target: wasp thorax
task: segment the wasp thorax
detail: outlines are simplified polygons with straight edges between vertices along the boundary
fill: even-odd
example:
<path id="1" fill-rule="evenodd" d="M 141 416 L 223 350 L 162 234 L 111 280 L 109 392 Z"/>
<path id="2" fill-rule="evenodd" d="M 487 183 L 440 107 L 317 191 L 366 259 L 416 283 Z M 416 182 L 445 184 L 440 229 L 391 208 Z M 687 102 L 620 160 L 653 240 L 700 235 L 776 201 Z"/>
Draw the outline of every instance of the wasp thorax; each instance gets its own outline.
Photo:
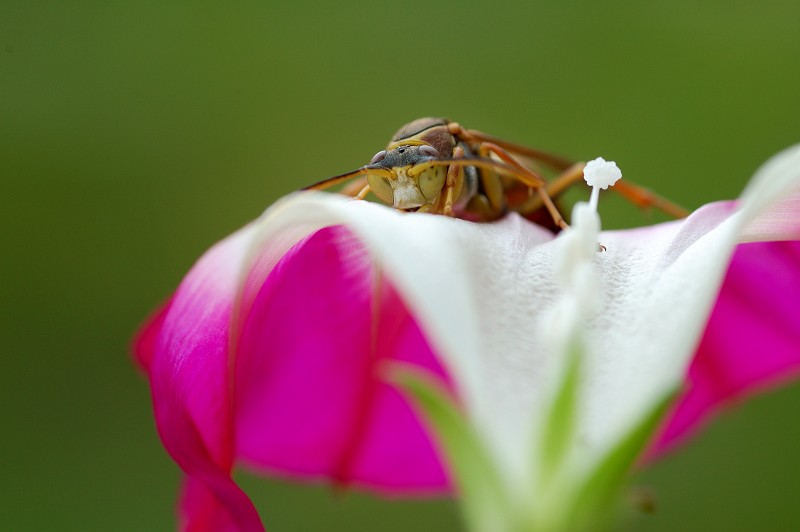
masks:
<path id="1" fill-rule="evenodd" d="M 438 151 L 427 145 L 400 145 L 378 153 L 373 159 L 370 166 L 391 171 L 391 177 L 382 174 L 368 175 L 368 183 L 371 189 L 381 200 L 397 209 L 411 209 L 433 204 L 444 186 L 446 176 L 446 172 L 443 166 L 436 166 L 417 172 L 410 171 L 417 165 L 438 157 Z"/>

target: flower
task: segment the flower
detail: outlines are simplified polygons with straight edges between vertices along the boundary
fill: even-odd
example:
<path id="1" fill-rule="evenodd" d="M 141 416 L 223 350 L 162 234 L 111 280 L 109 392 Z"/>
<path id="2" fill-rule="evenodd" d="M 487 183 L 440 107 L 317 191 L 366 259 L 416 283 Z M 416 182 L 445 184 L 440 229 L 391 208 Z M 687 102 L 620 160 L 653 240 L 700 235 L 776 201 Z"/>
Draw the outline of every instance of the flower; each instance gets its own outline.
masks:
<path id="1" fill-rule="evenodd" d="M 705 205 L 686 219 L 645 228 L 598 233 L 605 250 L 577 264 L 593 271 L 598 299 L 577 321 L 579 343 L 560 341 L 558 314 L 579 290 L 565 282 L 555 264 L 570 230 L 557 237 L 513 214 L 493 224 L 477 224 L 440 216 L 401 213 L 382 206 L 320 193 L 299 193 L 279 201 L 260 218 L 210 249 L 194 266 L 169 301 L 141 332 L 134 351 L 150 379 L 158 431 L 166 448 L 187 476 L 181 503 L 183 527 L 195 530 L 263 530 L 252 503 L 230 477 L 234 464 L 305 479 L 325 479 L 387 493 L 443 493 L 457 485 L 470 515 L 487 524 L 504 512 L 555 515 L 553 508 L 582 494 L 613 466 L 624 472 L 652 431 L 663 406 L 680 390 L 690 363 L 689 384 L 653 451 L 666 449 L 722 401 L 800 368 L 797 265 L 800 261 L 800 195 L 788 193 L 800 183 L 800 146 L 779 153 L 758 172 L 739 201 Z M 470 450 L 449 453 L 456 433 Z M 550 493 L 569 494 L 556 501 Z"/>

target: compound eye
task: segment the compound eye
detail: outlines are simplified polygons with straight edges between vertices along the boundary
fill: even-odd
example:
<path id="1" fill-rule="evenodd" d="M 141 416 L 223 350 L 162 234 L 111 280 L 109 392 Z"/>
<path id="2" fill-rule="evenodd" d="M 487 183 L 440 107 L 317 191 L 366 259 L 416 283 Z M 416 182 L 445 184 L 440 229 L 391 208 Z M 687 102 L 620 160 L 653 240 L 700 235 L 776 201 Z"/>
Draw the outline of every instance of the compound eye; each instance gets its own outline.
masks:
<path id="1" fill-rule="evenodd" d="M 386 150 L 382 150 L 375 154 L 372 159 L 371 158 L 370 164 L 374 164 L 379 162 L 383 160 L 386 156 L 387 152 Z"/>
<path id="2" fill-rule="evenodd" d="M 425 198 L 430 202 L 434 201 L 441 192 L 445 184 L 446 177 L 444 167 L 438 166 L 426 170 L 419 175 L 419 188 Z"/>
<path id="3" fill-rule="evenodd" d="M 419 154 L 437 158 L 440 156 L 439 152 L 433 147 L 429 145 L 424 145 L 419 148 Z"/>
<path id="4" fill-rule="evenodd" d="M 387 204 L 392 205 L 394 204 L 393 195 L 393 190 L 387 178 L 381 175 L 369 174 L 367 176 L 368 184 L 372 192 L 382 201 Z"/>

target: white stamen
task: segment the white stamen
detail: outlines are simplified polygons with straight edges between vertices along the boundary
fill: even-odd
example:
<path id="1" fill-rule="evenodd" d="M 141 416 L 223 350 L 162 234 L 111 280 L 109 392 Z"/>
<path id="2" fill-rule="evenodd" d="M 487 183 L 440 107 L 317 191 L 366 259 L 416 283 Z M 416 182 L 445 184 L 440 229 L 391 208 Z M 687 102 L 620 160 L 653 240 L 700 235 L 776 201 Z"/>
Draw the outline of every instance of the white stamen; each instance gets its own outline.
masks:
<path id="1" fill-rule="evenodd" d="M 613 185 L 622 177 L 621 171 L 614 161 L 606 161 L 603 157 L 599 157 L 587 163 L 584 169 L 584 178 L 588 185 L 593 187 L 589 203 L 591 208 L 596 210 L 599 197 L 600 188 L 604 190 Z"/>

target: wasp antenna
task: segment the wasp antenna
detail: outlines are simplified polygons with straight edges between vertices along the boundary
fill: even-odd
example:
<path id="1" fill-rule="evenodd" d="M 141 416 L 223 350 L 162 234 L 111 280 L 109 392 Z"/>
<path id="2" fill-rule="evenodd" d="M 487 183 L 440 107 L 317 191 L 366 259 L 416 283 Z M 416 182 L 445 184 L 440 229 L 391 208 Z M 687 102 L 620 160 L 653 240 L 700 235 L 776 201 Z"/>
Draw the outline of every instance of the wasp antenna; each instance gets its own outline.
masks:
<path id="1" fill-rule="evenodd" d="M 300 191 L 313 190 L 324 190 L 331 187 L 349 180 L 362 175 L 385 175 L 389 178 L 391 174 L 388 170 L 380 168 L 373 168 L 368 166 L 364 166 L 355 170 L 339 175 L 327 178 L 311 185 L 301 188 Z"/>

